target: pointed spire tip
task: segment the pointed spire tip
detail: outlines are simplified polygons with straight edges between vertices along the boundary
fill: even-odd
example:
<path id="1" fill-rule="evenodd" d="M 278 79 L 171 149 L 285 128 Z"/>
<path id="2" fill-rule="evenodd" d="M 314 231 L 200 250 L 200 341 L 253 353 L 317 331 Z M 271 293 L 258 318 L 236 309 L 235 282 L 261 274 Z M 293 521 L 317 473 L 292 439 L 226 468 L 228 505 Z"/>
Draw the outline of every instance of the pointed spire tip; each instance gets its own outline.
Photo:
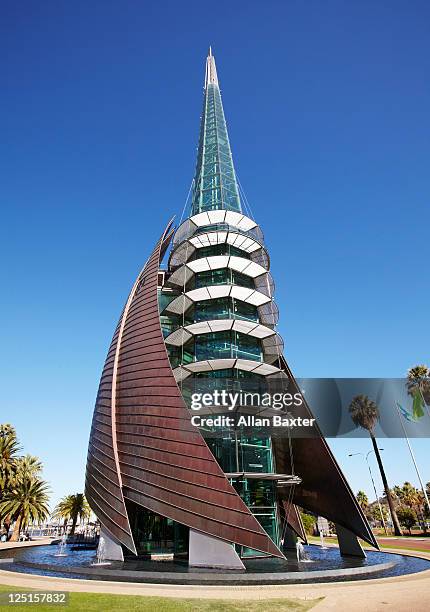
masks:
<path id="1" fill-rule="evenodd" d="M 216 70 L 215 59 L 212 53 L 212 48 L 213 47 L 209 46 L 209 51 L 206 63 L 205 86 L 205 90 L 209 84 L 218 85 L 217 71 Z"/>

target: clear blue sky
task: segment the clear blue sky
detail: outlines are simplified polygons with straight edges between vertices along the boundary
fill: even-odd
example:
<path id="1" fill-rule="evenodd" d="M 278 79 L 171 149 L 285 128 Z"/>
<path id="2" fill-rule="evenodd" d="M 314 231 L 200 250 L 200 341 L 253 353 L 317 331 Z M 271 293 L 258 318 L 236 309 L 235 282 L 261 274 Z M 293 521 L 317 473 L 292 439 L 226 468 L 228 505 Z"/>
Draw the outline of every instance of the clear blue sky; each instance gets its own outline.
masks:
<path id="1" fill-rule="evenodd" d="M 116 322 L 132 282 L 169 216 L 182 210 L 194 170 L 206 51 L 211 43 L 216 57 L 235 163 L 256 218 L 262 225 L 271 255 L 287 358 L 297 376 L 401 376 L 414 363 L 429 362 L 428 275 L 430 104 L 429 2 L 424 1 L 273 1 L 203 2 L 74 1 L 15 2 L 3 1 L 0 34 L 2 74 L 1 117 L 2 310 L 1 419 L 14 422 L 26 451 L 42 456 L 55 501 L 65 493 L 82 490 L 88 435 L 99 376 Z M 333 442 L 332 446 L 354 489 L 371 487 L 358 459 L 346 459 L 348 451 L 371 448 L 367 440 Z M 415 480 L 403 442 L 383 441 L 390 481 Z M 430 480 L 428 441 L 413 442 L 426 480 Z"/>

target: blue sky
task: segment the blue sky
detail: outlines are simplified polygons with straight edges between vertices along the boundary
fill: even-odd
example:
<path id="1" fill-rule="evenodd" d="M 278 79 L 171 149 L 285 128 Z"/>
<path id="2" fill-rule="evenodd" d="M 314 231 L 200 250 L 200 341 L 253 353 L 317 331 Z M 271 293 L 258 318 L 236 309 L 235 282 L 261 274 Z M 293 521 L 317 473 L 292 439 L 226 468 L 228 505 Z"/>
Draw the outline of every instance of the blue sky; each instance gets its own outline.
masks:
<path id="1" fill-rule="evenodd" d="M 429 362 L 428 269 L 430 101 L 429 4 L 424 1 L 278 1 L 198 2 L 78 1 L 71 3 L 48 0 L 44 2 L 3 2 L 0 35 L 3 92 L 0 99 L 1 129 L 2 279 L 2 373 L 0 419 L 15 423 L 26 451 L 42 456 L 55 501 L 67 492 L 82 490 L 88 435 L 99 376 L 115 324 L 132 282 L 169 216 L 181 213 L 193 173 L 202 100 L 204 61 L 209 43 L 215 52 L 235 164 L 256 219 L 261 223 L 271 255 L 287 358 L 297 376 L 401 377 L 412 364 Z M 371 448 L 367 440 L 333 441 L 332 446 L 354 489 L 371 487 L 359 458 L 347 459 L 348 452 Z M 403 440 L 383 441 L 389 480 L 416 482 Z M 419 463 L 428 470 L 427 440 L 413 441 Z"/>

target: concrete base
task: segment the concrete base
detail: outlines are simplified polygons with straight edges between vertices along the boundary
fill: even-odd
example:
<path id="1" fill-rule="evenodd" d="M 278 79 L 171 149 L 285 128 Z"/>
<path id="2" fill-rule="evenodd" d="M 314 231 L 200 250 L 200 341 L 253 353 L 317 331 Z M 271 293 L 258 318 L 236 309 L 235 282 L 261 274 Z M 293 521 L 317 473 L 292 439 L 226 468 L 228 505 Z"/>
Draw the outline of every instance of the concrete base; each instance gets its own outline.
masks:
<path id="1" fill-rule="evenodd" d="M 245 567 L 236 551 L 231 543 L 204 534 L 190 529 L 189 536 L 189 566 L 199 567 L 218 568 L 229 570 L 245 570 Z"/>
<path id="2" fill-rule="evenodd" d="M 67 587 L 78 580 L 68 578 L 69 572 L 82 577 L 109 581 L 112 585 L 115 580 L 123 585 L 127 582 L 154 584 L 160 584 L 167 592 L 170 585 L 184 585 L 203 586 L 212 585 L 216 586 L 225 585 L 234 590 L 237 586 L 252 585 L 262 590 L 267 585 L 279 585 L 303 583 L 313 583 L 313 588 L 324 585 L 314 585 L 316 580 L 333 582 L 335 581 L 365 578 L 373 574 L 379 574 L 394 567 L 398 562 L 394 561 L 367 566 L 329 570 L 314 571 L 248 573 L 243 571 L 235 571 L 215 572 L 205 571 L 201 573 L 197 569 L 193 572 L 181 572 L 129 570 L 116 570 L 103 567 L 69 566 L 63 568 L 67 579 Z M 54 572 L 58 576 L 62 576 L 58 564 L 40 564 L 25 562 L 19 562 L 24 566 Z M 48 582 L 59 579 L 51 577 L 30 575 L 31 581 L 39 578 L 44 580 L 43 587 L 46 591 Z M 365 586 L 358 584 L 358 597 Z M 0 569 L 0 578 L 4 571 Z M 414 608 L 417 612 L 423 608 Z M 389 585 L 394 585 L 391 578 Z M 22 572 L 16 575 L 22 577 Z M 383 580 L 378 580 L 379 585 Z M 133 594 L 139 594 L 135 590 Z M 362 606 L 359 612 L 363 612 Z"/>
<path id="3" fill-rule="evenodd" d="M 107 534 L 108 533 L 101 528 L 99 542 L 97 552 L 97 558 L 100 555 L 101 560 L 112 561 L 124 561 L 123 551 L 121 546 L 111 538 L 111 536 Z"/>
<path id="4" fill-rule="evenodd" d="M 357 536 L 353 533 L 340 525 L 336 524 L 336 530 L 338 538 L 339 549 L 341 556 L 352 556 L 357 557 L 366 558 L 366 555 L 358 540 Z"/>
<path id="5" fill-rule="evenodd" d="M 297 548 L 297 541 L 298 539 L 296 535 L 293 531 L 293 530 L 286 526 L 284 534 L 283 548 L 290 550 L 296 550 Z"/>

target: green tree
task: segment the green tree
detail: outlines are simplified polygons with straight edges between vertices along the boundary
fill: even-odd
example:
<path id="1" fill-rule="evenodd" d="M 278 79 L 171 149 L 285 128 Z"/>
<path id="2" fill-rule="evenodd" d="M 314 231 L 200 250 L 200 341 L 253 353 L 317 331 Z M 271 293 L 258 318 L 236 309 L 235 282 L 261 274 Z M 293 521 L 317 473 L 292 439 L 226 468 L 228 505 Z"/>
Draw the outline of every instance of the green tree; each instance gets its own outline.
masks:
<path id="1" fill-rule="evenodd" d="M 364 512 L 367 508 L 369 504 L 368 498 L 365 492 L 361 490 L 357 492 L 356 498 L 358 503 Z"/>
<path id="2" fill-rule="evenodd" d="M 49 514 L 48 501 L 49 500 L 47 483 L 37 478 L 21 477 L 19 472 L 12 487 L 6 494 L 0 503 L 0 517 L 10 516 L 15 522 L 11 541 L 18 541 L 21 529 L 25 529 L 28 524 L 35 521 L 39 523 L 45 520 Z"/>
<path id="3" fill-rule="evenodd" d="M 301 512 L 300 514 L 305 532 L 309 535 L 313 535 L 316 520 L 315 517 L 304 512 Z"/>
<path id="4" fill-rule="evenodd" d="M 415 487 L 410 482 L 405 482 L 402 487 L 396 485 L 393 489 L 395 495 L 401 504 L 409 507 L 413 509 L 421 520 L 421 525 L 424 531 L 426 531 L 425 510 L 426 503 L 425 502 L 425 498 L 423 492 Z"/>
<path id="5" fill-rule="evenodd" d="M 43 465 L 39 458 L 28 454 L 23 456 L 16 459 L 16 469 L 19 474 L 21 478 L 35 478 L 39 476 L 43 469 Z"/>
<path id="6" fill-rule="evenodd" d="M 74 535 L 78 518 L 82 519 L 87 518 L 91 515 L 91 509 L 83 493 L 77 493 L 75 494 L 68 495 L 61 499 L 54 510 L 53 517 L 56 518 L 60 518 L 64 520 L 65 526 L 69 520 L 72 520 L 72 526 L 70 531 L 70 535 Z"/>
<path id="7" fill-rule="evenodd" d="M 427 505 L 427 503 L 425 503 L 424 506 L 424 514 L 426 518 L 430 518 L 430 510 Z M 427 495 L 427 496 L 430 500 L 430 482 L 427 482 L 425 488 Z"/>
<path id="8" fill-rule="evenodd" d="M 16 462 L 20 448 L 17 438 L 15 429 L 9 424 L 0 424 L 0 501 L 7 490 L 8 490 L 16 472 Z"/>
<path id="9" fill-rule="evenodd" d="M 406 506 L 413 507 L 417 502 L 417 490 L 410 482 L 405 482 L 402 487 L 396 484 L 393 488 L 393 492 L 398 499 L 401 504 Z"/>
<path id="10" fill-rule="evenodd" d="M 380 453 L 374 433 L 374 428 L 380 417 L 378 407 L 375 402 L 371 400 L 368 396 L 360 395 L 353 398 L 349 407 L 349 411 L 352 419 L 355 425 L 367 430 L 370 436 L 373 447 L 378 464 L 393 522 L 394 531 L 395 535 L 401 536 L 402 533 L 388 484 Z"/>
<path id="11" fill-rule="evenodd" d="M 0 500 L 1 502 L 10 490 L 16 474 L 18 454 L 20 447 L 17 439 L 16 432 L 13 426 L 9 424 L 0 424 Z M 0 517 L 0 525 L 2 522 L 8 533 L 9 531 L 12 519 L 9 515 Z"/>
<path id="12" fill-rule="evenodd" d="M 18 456 L 20 448 L 14 427 L 9 424 L 1 424 L 0 429 L 0 519 L 9 532 L 10 524 L 15 521 L 14 529 L 11 538 L 12 542 L 18 540 L 21 529 L 26 527 L 30 521 L 35 520 L 39 522 L 45 519 L 49 512 L 47 507 L 48 497 L 48 491 L 47 484 L 40 477 L 43 466 L 38 458 L 29 454 L 22 456 Z"/>
<path id="13" fill-rule="evenodd" d="M 373 520 L 378 522 L 383 526 L 381 515 L 382 511 L 382 516 L 385 522 L 389 518 L 388 513 L 387 506 L 381 502 L 380 507 L 377 502 L 373 502 L 375 503 L 370 504 L 366 511 L 366 516 L 369 520 Z"/>
<path id="14" fill-rule="evenodd" d="M 412 535 L 411 529 L 417 521 L 417 517 L 415 511 L 411 508 L 407 506 L 400 506 L 398 509 L 398 517 L 401 523 L 409 530 L 409 534 Z"/>

